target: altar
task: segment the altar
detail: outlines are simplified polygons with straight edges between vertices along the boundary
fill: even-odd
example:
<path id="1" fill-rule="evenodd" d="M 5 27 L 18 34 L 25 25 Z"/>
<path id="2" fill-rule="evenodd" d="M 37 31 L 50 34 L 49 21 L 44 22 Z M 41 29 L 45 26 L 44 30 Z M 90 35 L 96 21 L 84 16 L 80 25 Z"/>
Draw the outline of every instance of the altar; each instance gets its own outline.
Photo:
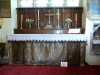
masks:
<path id="1" fill-rule="evenodd" d="M 85 34 L 12 34 L 14 35 L 9 35 L 8 38 L 8 50 L 9 64 L 20 64 L 37 65 L 53 65 L 60 66 L 61 62 L 65 62 L 68 63 L 68 66 L 73 66 L 71 65 L 77 66 L 84 65 L 85 61 L 85 50 L 87 38 L 86 38 Z"/>

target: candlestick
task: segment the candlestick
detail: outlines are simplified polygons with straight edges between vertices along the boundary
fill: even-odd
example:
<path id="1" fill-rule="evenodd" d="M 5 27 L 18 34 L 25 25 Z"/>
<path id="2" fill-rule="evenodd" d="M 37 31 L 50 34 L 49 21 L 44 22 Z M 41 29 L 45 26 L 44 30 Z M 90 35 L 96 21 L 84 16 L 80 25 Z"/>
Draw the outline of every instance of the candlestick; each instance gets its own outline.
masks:
<path id="1" fill-rule="evenodd" d="M 39 16 L 40 12 L 38 8 L 38 29 L 40 29 L 39 23 L 40 19 L 40 14 Z"/>
<path id="2" fill-rule="evenodd" d="M 58 21 L 57 20 L 58 25 L 58 29 L 60 27 L 59 22 L 60 20 L 59 15 L 60 17 L 59 8 L 57 11 L 57 15 Z"/>
<path id="3" fill-rule="evenodd" d="M 77 25 L 78 15 L 79 14 L 75 13 L 75 28 L 77 28 Z"/>
<path id="4" fill-rule="evenodd" d="M 51 22 L 51 20 L 50 22 L 51 18 L 50 11 L 49 9 L 49 26 Z"/>
<path id="5" fill-rule="evenodd" d="M 65 24 L 65 22 L 64 24 L 65 20 L 64 9 L 63 7 L 63 29 Z"/>
<path id="6" fill-rule="evenodd" d="M 21 24 L 20 29 L 23 29 L 23 14 L 21 14 Z"/>
<path id="7" fill-rule="evenodd" d="M 23 23 L 23 14 L 21 14 L 21 25 L 20 29 L 23 29 L 23 25 L 22 27 Z"/>

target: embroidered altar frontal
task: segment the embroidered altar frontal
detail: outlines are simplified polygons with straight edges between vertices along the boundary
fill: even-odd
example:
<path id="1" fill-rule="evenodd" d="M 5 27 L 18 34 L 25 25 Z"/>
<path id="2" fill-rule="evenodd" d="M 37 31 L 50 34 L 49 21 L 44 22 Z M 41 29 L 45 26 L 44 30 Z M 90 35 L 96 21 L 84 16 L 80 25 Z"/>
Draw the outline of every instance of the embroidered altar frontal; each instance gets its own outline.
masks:
<path id="1" fill-rule="evenodd" d="M 7 45 L 8 49 L 8 56 L 9 64 L 20 64 L 37 65 L 58 65 L 60 66 L 62 62 L 64 62 L 68 63 L 69 66 L 73 65 L 77 66 L 75 65 L 84 65 L 85 54 L 86 40 L 86 36 L 83 34 L 24 34 L 26 35 L 22 34 L 15 34 L 13 35 L 9 35 L 8 38 L 8 47 Z"/>
<path id="2" fill-rule="evenodd" d="M 85 45 L 86 45 L 84 41 L 10 41 L 8 42 L 8 46 L 9 52 L 8 50 L 9 59 L 9 63 L 12 64 L 21 64 L 36 65 L 60 65 L 61 62 L 68 62 L 68 65 L 80 65 L 84 64 L 85 50 Z"/>

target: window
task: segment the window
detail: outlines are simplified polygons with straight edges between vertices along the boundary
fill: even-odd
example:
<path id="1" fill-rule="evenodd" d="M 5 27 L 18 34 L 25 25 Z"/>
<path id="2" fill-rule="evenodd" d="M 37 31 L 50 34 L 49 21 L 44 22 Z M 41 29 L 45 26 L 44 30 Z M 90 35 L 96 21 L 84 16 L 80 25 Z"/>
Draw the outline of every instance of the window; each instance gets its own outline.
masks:
<path id="1" fill-rule="evenodd" d="M 88 0 L 87 3 L 87 5 L 88 17 L 93 20 L 100 20 L 100 0 Z"/>
<path id="2" fill-rule="evenodd" d="M 64 7 L 72 6 L 70 7 L 74 6 L 73 7 L 79 6 L 79 4 L 81 0 L 58 0 L 60 1 L 56 0 L 18 0 L 18 7 L 61 7 L 66 6 Z"/>
<path id="3" fill-rule="evenodd" d="M 20 3 L 21 7 L 33 7 L 33 0 L 21 0 Z"/>

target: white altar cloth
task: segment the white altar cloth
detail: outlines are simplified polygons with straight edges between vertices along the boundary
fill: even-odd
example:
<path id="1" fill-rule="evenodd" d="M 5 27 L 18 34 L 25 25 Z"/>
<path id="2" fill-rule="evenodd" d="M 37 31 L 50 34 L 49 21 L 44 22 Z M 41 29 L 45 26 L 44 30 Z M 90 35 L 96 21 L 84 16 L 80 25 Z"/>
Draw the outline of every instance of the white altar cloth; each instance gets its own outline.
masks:
<path id="1" fill-rule="evenodd" d="M 32 40 L 39 41 L 87 41 L 87 38 L 85 34 L 11 34 L 13 35 L 9 35 L 7 39 L 9 41 L 34 41 Z"/>

